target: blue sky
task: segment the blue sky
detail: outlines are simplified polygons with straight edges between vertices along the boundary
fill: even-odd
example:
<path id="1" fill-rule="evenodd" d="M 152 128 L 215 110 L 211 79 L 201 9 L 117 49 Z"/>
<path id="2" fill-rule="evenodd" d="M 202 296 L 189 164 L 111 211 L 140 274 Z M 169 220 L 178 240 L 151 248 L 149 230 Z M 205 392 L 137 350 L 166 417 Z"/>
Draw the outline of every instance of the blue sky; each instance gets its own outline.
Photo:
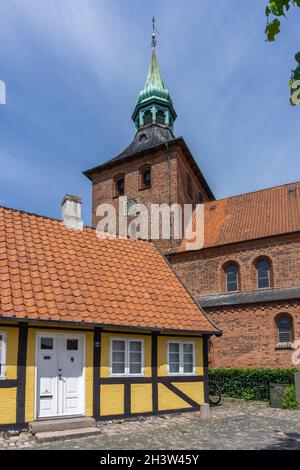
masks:
<path id="1" fill-rule="evenodd" d="M 172 96 L 178 116 L 175 127 L 175 135 L 184 137 L 215 194 L 219 198 L 298 180 L 300 175 L 299 140 L 300 108 L 290 108 L 288 82 L 295 52 L 300 49 L 299 36 L 300 11 L 291 11 L 281 27 L 283 31 L 275 43 L 265 43 L 264 0 L 114 0 L 0 0 L 0 79 L 7 83 L 7 104 L 0 107 L 0 204 L 60 218 L 60 201 L 65 193 L 77 194 L 83 197 L 85 222 L 90 224 L 91 184 L 80 172 L 113 157 L 129 144 L 134 134 L 134 127 L 130 118 L 138 92 L 143 86 L 150 58 L 151 17 L 155 15 L 159 32 L 158 57 L 164 80 Z"/>

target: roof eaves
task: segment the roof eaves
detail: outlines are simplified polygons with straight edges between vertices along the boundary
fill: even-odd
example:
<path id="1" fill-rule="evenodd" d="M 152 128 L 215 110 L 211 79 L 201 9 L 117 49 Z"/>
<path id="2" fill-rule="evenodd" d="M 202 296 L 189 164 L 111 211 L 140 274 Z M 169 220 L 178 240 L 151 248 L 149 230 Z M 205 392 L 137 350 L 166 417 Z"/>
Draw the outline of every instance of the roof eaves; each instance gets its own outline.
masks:
<path id="1" fill-rule="evenodd" d="M 151 151 L 157 151 L 164 148 L 172 146 L 178 143 L 182 145 L 185 152 L 192 165 L 196 170 L 196 175 L 203 186 L 210 199 L 211 200 L 215 200 L 215 197 L 192 154 L 187 145 L 183 137 L 181 136 L 172 140 L 161 143 L 152 147 L 149 147 L 139 152 L 134 153 L 130 155 L 126 155 L 118 159 L 116 158 L 111 159 L 104 163 L 100 165 L 91 168 L 82 172 L 82 173 L 92 181 L 91 177 L 93 173 L 101 171 L 105 169 L 110 168 L 119 164 L 127 162 L 144 155 Z"/>
<path id="2" fill-rule="evenodd" d="M 105 169 L 110 168 L 119 164 L 127 162 L 144 155 L 148 153 L 151 149 L 152 152 L 153 150 L 157 151 L 165 147 L 165 143 L 164 142 L 162 143 L 142 150 L 142 151 L 127 155 L 118 159 L 113 158 L 104 163 L 81 172 L 86 176 L 91 180 L 92 180 L 91 176 L 93 173 L 101 171 Z M 169 141 L 169 144 L 173 142 L 173 141 Z M 176 139 L 173 140 L 175 141 Z"/>
<path id="3" fill-rule="evenodd" d="M 154 331 L 160 332 L 189 333 L 201 334 L 210 335 L 219 335 L 218 333 L 214 333 L 210 330 L 206 330 L 177 328 L 169 328 L 153 326 L 136 326 L 132 325 L 104 323 L 77 321 L 54 320 L 42 318 L 35 317 L 37 318 L 21 318 L 14 316 L 5 316 L 0 316 L 0 321 L 13 321 L 19 323 L 34 323 L 57 324 L 67 326 L 72 326 L 81 327 L 79 326 L 94 328 L 94 327 L 107 328 L 124 328 L 129 330 Z"/>
<path id="4" fill-rule="evenodd" d="M 200 251 L 218 248 L 223 247 L 227 247 L 233 245 L 241 244 L 246 243 L 250 241 L 254 241 L 263 240 L 267 239 L 271 237 L 279 237 L 287 235 L 299 234 L 300 236 L 300 230 L 296 230 L 294 231 L 282 232 L 274 233 L 272 234 L 259 237 L 249 238 L 245 238 L 242 240 L 233 241 L 229 242 L 216 244 L 207 246 L 203 246 L 205 247 L 192 250 L 187 250 L 175 251 L 167 253 L 169 256 L 176 255 L 191 253 L 199 252 Z"/>
<path id="5" fill-rule="evenodd" d="M 205 308 L 220 307 L 225 307 L 258 303 L 280 302 L 290 300 L 300 300 L 300 287 L 294 287 L 292 288 L 275 288 L 233 293 L 228 293 L 204 296 L 197 296 L 197 300 L 198 304 L 202 304 Z"/>

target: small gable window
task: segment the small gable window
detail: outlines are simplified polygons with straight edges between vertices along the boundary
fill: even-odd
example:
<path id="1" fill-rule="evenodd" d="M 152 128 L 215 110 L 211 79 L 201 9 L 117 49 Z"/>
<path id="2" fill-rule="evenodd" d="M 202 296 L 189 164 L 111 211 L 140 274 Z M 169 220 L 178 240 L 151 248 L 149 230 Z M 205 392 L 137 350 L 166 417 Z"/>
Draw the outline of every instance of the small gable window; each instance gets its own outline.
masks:
<path id="1" fill-rule="evenodd" d="M 187 183 L 186 181 L 187 187 L 187 193 L 191 199 L 192 197 L 193 199 L 193 193 L 192 182 L 191 178 L 189 174 L 187 174 Z"/>
<path id="2" fill-rule="evenodd" d="M 226 286 L 227 292 L 233 292 L 238 290 L 238 269 L 236 265 L 234 264 L 230 264 L 225 268 L 226 280 Z"/>
<path id="3" fill-rule="evenodd" d="M 115 195 L 116 197 L 120 196 L 124 196 L 125 192 L 125 179 L 124 175 L 121 175 L 115 178 Z"/>
<path id="4" fill-rule="evenodd" d="M 151 177 L 151 167 L 149 166 L 145 167 L 143 167 L 140 171 L 140 188 L 142 189 L 146 189 L 151 187 L 151 182 L 152 184 Z"/>
<path id="5" fill-rule="evenodd" d="M 5 378 L 6 368 L 6 342 L 7 336 L 6 338 L 6 333 L 0 331 L 0 378 Z"/>
<path id="6" fill-rule="evenodd" d="M 289 315 L 283 314 L 278 316 L 276 321 L 277 325 L 278 337 L 278 342 L 281 343 L 291 343 L 292 341 L 292 321 Z"/>
<path id="7" fill-rule="evenodd" d="M 269 288 L 270 286 L 270 263 L 266 260 L 261 260 L 256 263 L 257 278 L 258 288 Z"/>

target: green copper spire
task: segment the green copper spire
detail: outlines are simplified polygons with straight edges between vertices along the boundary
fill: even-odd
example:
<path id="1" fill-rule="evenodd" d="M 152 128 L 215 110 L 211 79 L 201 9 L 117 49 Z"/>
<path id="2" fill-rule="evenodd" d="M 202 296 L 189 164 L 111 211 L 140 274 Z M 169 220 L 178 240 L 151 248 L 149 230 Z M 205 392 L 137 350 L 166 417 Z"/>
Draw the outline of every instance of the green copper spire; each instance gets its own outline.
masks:
<path id="1" fill-rule="evenodd" d="M 144 102 L 154 97 L 170 102 L 172 105 L 172 101 L 168 91 L 165 87 L 162 79 L 161 74 L 158 63 L 155 49 L 153 49 L 150 66 L 144 87 L 144 89 L 140 92 L 138 97 L 137 104 Z"/>
<path id="2" fill-rule="evenodd" d="M 169 93 L 164 84 L 159 67 L 156 52 L 156 43 L 157 45 L 156 35 L 155 22 L 153 17 L 152 48 L 152 53 L 150 65 L 144 88 L 139 94 L 134 112 L 132 118 L 138 128 L 151 124 L 157 124 L 172 127 L 173 123 L 177 116 L 173 107 L 173 103 Z"/>

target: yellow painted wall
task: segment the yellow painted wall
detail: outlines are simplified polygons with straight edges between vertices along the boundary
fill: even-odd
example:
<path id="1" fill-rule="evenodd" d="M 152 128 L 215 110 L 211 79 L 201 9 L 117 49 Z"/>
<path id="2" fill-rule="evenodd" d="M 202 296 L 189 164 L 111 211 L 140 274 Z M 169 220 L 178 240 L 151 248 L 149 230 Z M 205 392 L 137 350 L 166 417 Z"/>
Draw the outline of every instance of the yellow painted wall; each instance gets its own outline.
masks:
<path id="1" fill-rule="evenodd" d="M 0 327 L 0 331 L 6 332 L 7 336 L 7 349 L 6 364 L 7 362 L 6 369 L 6 379 L 17 379 L 17 368 L 18 346 L 18 337 L 19 333 L 18 328 Z"/>
<path id="2" fill-rule="evenodd" d="M 16 398 L 17 388 L 0 388 L 0 424 L 12 424 L 16 423 Z"/>
<path id="3" fill-rule="evenodd" d="M 133 335 L 108 333 L 102 332 L 101 357 L 101 377 L 106 378 L 110 377 L 110 342 L 112 337 L 130 339 L 144 339 L 144 347 L 145 377 L 151 377 L 151 336 L 144 336 L 140 334 Z M 102 385 L 100 390 L 101 412 L 102 416 L 108 415 L 121 414 L 124 412 L 124 390 L 123 385 L 119 384 L 114 385 Z M 131 384 L 131 413 L 146 413 L 152 411 L 152 384 Z M 160 411 L 184 408 L 191 408 L 191 406 L 162 384 L 158 384 L 158 405 Z M 181 341 L 185 338 L 180 337 L 166 336 L 158 337 L 158 377 L 168 376 L 167 369 L 167 346 L 169 341 Z M 173 383 L 176 387 L 199 404 L 204 403 L 204 388 L 203 383 L 195 382 L 197 383 Z M 203 376 L 203 363 L 202 338 L 190 338 L 186 335 L 186 341 L 193 341 L 195 345 L 196 376 Z"/>
<path id="4" fill-rule="evenodd" d="M 200 405 L 200 404 L 204 403 L 204 386 L 203 382 L 197 382 L 193 383 L 189 382 L 183 383 L 174 382 L 173 385 L 188 396 L 193 400 Z"/>
<path id="5" fill-rule="evenodd" d="M 158 376 L 168 376 L 167 365 L 167 350 L 168 342 L 173 341 L 182 341 L 184 340 L 194 342 L 195 346 L 195 354 L 196 376 L 203 375 L 204 371 L 203 366 L 203 349 L 202 338 L 193 338 L 185 337 L 187 338 L 177 337 L 173 337 L 163 336 L 158 338 Z"/>
<path id="6" fill-rule="evenodd" d="M 25 400 L 25 421 L 29 422 L 34 420 L 35 396 L 35 349 L 36 329 L 29 329 L 28 332 L 27 350 L 26 375 Z"/>
<path id="7" fill-rule="evenodd" d="M 86 353 L 85 364 L 86 370 L 85 368 L 86 391 L 86 416 L 93 416 L 93 332 L 86 332 L 85 335 Z"/>
<path id="8" fill-rule="evenodd" d="M 100 385 L 100 410 L 101 416 L 124 414 L 124 384 L 110 384 L 106 385 Z"/>
<path id="9" fill-rule="evenodd" d="M 162 384 L 158 384 L 158 406 L 160 411 L 166 410 L 170 410 L 184 408 L 191 408 L 191 406 L 179 397 L 176 395 L 165 386 Z"/>
<path id="10" fill-rule="evenodd" d="M 27 422 L 35 419 L 35 355 L 36 333 L 40 331 L 58 333 L 67 333 L 69 328 L 61 328 L 61 330 L 46 329 L 40 330 L 37 324 L 36 328 L 28 328 L 28 335 L 26 381 L 26 389 L 25 418 Z M 151 336 L 138 333 L 133 335 L 124 330 L 124 334 L 102 332 L 101 355 L 101 369 L 100 374 L 102 378 L 110 377 L 109 371 L 110 363 L 110 339 L 113 337 L 129 339 L 144 339 L 144 377 L 151 377 Z M 124 384 L 102 384 L 99 391 L 101 416 L 114 415 L 120 415 L 124 413 Z M 86 398 L 86 416 L 93 416 L 93 331 L 78 331 L 79 334 L 84 334 L 86 339 L 86 353 L 85 372 L 86 386 L 85 390 Z M 131 413 L 147 413 L 152 411 L 152 383 L 147 384 L 131 384 Z M 7 379 L 17 379 L 18 328 L 6 326 L 0 328 L 7 333 Z M 0 424 L 13 424 L 16 420 L 16 388 L 2 388 L 0 392 Z M 189 408 L 188 404 L 162 384 L 158 384 L 158 403 L 160 411 L 184 408 Z M 163 336 L 158 338 L 158 377 L 167 376 L 167 347 L 168 341 L 183 341 L 182 337 Z M 202 382 L 181 382 L 172 382 L 172 384 L 199 404 L 204 403 L 204 387 Z M 187 335 L 186 339 L 195 342 L 196 360 L 196 373 L 199 377 L 203 374 L 202 338 L 190 338 Z M 120 329 L 115 331 L 120 333 Z"/>
<path id="11" fill-rule="evenodd" d="M 6 375 L 5 379 L 9 380 L 12 379 L 17 379 L 17 368 L 18 346 L 18 328 L 15 328 L 7 326 L 1 326 L 0 331 L 6 333 L 7 337 L 6 350 Z M 14 424 L 16 421 L 16 396 L 17 388 L 0 388 L 0 424 Z"/>
<path id="12" fill-rule="evenodd" d="M 144 413 L 152 411 L 152 384 L 131 384 L 131 413 Z"/>

